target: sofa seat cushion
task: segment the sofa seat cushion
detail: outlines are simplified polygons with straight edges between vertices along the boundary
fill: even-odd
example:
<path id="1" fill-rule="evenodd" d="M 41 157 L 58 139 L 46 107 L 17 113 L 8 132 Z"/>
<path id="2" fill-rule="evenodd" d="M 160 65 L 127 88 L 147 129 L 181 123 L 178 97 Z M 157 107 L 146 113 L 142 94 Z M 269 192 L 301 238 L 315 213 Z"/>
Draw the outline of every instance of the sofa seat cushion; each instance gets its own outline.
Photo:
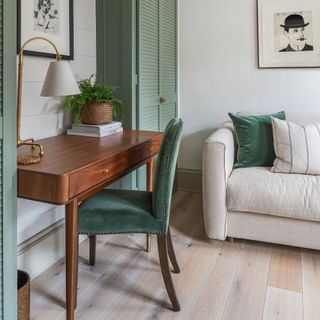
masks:
<path id="1" fill-rule="evenodd" d="M 228 180 L 227 189 L 227 207 L 229 211 L 251 212 L 291 218 L 316 221 L 320 221 L 320 176 L 316 176 L 295 174 L 284 174 L 271 172 L 269 167 L 253 167 L 251 168 L 243 168 L 234 170 Z"/>

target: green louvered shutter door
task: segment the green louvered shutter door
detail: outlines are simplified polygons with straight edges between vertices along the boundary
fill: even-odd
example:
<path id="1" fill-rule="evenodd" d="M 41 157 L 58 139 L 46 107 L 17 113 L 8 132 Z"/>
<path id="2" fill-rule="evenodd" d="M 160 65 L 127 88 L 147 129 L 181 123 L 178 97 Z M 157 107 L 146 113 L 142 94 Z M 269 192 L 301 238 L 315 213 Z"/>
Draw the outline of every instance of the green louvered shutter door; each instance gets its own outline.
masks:
<path id="1" fill-rule="evenodd" d="M 162 131 L 170 120 L 176 116 L 176 75 L 177 71 L 176 56 L 177 47 L 176 38 L 176 0 L 139 0 L 138 3 L 138 99 L 137 107 L 138 115 L 138 123 L 137 128 L 141 130 Z M 146 188 L 146 170 L 143 168 L 138 170 L 137 181 L 137 187 L 142 190 Z M 165 103 L 159 103 L 162 95 L 165 99 Z"/>
<path id="2" fill-rule="evenodd" d="M 160 72 L 159 49 L 160 45 L 159 22 L 159 17 L 160 5 L 158 0 L 139 0 L 138 5 L 139 14 L 138 17 L 138 101 L 137 105 L 138 117 L 138 130 L 160 131 L 159 118 L 160 96 L 160 83 L 159 85 Z M 146 168 L 144 167 L 139 169 L 137 175 L 137 188 L 141 190 L 146 190 Z"/>
<path id="3" fill-rule="evenodd" d="M 176 116 L 177 110 L 177 15 L 177 5 L 176 0 L 139 0 L 139 30 L 138 75 L 139 79 L 138 92 L 138 109 L 139 119 L 138 127 L 142 130 L 163 130 L 168 122 Z M 160 103 L 160 97 L 165 97 L 165 103 Z"/>
<path id="4" fill-rule="evenodd" d="M 5 320 L 17 319 L 17 281 L 16 224 L 16 204 L 17 200 L 16 189 L 16 100 L 16 14 L 16 1 L 10 0 L 0 0 L 0 80 L 0 182 L 0 284 L 0 319 Z"/>
<path id="5" fill-rule="evenodd" d="M 165 98 L 165 102 L 161 104 L 160 111 L 160 130 L 163 131 L 170 120 L 176 116 L 177 112 L 177 5 L 176 0 L 160 0 L 160 95 Z"/>
<path id="6" fill-rule="evenodd" d="M 157 131 L 160 129 L 159 124 L 159 73 L 160 69 L 159 62 L 159 47 L 160 43 L 159 38 L 159 0 L 139 0 L 139 34 L 138 39 L 139 43 L 138 66 L 139 71 L 138 102 L 138 126 L 140 130 L 152 130 Z"/>

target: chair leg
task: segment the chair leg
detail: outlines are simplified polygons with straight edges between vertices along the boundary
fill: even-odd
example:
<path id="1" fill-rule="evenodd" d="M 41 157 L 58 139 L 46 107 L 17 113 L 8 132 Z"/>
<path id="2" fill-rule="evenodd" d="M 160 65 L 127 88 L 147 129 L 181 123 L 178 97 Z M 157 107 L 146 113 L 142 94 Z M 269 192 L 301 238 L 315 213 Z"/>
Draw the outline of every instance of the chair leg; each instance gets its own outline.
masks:
<path id="1" fill-rule="evenodd" d="M 170 228 L 168 229 L 167 240 L 168 254 L 172 265 L 173 267 L 173 272 L 176 273 L 180 273 L 180 268 L 178 263 L 176 257 L 173 246 L 172 241 L 170 230 Z"/>
<path id="2" fill-rule="evenodd" d="M 79 260 L 79 234 L 77 237 L 76 252 L 77 250 L 76 255 L 77 258 L 76 263 L 76 282 L 75 299 L 75 309 L 77 308 L 78 296 L 78 291 L 79 279 L 78 281 L 79 277 L 78 275 L 79 273 L 79 266 L 78 268 L 79 264 L 78 262 Z"/>
<path id="3" fill-rule="evenodd" d="M 92 267 L 93 266 L 95 265 L 96 255 L 96 235 L 90 235 L 89 238 L 89 256 L 90 254 L 89 263 Z"/>
<path id="4" fill-rule="evenodd" d="M 151 251 L 151 236 L 150 234 L 146 234 L 146 252 L 150 253 Z"/>
<path id="5" fill-rule="evenodd" d="M 171 270 L 170 272 L 168 257 L 167 240 L 167 236 L 165 235 L 157 235 L 157 239 L 159 255 L 160 262 L 162 274 L 167 292 L 171 301 L 172 305 L 174 311 L 180 311 L 181 309 L 179 301 L 176 294 L 171 275 Z"/>

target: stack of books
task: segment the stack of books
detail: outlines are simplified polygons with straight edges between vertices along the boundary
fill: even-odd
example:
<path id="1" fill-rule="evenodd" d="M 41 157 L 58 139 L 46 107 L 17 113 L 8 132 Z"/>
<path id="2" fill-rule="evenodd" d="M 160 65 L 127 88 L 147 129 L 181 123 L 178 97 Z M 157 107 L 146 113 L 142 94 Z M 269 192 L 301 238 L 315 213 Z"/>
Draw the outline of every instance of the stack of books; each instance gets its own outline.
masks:
<path id="1" fill-rule="evenodd" d="M 113 122 L 108 124 L 102 125 L 91 125 L 81 124 L 77 125 L 73 124 L 71 129 L 67 130 L 67 135 L 73 135 L 84 136 L 101 138 L 107 136 L 123 132 L 122 122 L 113 121 Z"/>

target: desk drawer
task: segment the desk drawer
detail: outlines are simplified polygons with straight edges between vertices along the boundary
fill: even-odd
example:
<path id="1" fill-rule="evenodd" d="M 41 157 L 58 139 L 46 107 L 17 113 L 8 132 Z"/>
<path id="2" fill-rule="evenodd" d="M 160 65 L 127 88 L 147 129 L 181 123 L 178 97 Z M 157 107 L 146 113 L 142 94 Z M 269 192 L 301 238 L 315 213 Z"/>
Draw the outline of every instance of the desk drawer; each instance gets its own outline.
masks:
<path id="1" fill-rule="evenodd" d="M 129 173 L 131 168 L 135 167 L 139 163 L 155 154 L 159 151 L 159 144 L 156 140 L 153 144 L 151 143 L 142 144 L 115 156 L 84 168 L 70 176 L 69 193 L 69 198 L 72 198 L 93 187 L 100 183 L 109 179 L 119 174 L 125 173 Z"/>

